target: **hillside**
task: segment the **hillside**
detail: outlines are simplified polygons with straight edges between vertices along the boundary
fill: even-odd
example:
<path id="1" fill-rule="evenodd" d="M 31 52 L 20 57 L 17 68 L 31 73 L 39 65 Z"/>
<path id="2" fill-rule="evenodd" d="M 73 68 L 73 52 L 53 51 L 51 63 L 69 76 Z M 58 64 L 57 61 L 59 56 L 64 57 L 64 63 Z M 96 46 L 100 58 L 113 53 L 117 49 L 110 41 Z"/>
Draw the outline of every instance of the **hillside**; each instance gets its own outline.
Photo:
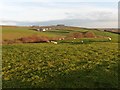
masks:
<path id="1" fill-rule="evenodd" d="M 61 29 L 55 29 L 49 30 L 45 32 L 40 32 L 33 30 L 31 30 L 31 27 L 26 27 L 10 26 L 3 26 L 2 29 L 2 40 L 4 41 L 9 40 L 13 40 L 22 38 L 32 36 L 30 37 L 34 36 L 38 36 L 36 37 L 43 36 L 54 38 L 57 38 L 62 37 L 60 38 L 68 36 L 69 34 L 80 33 L 88 32 L 88 31 L 93 33 L 97 36 L 99 36 L 98 40 L 99 39 L 102 37 L 111 37 L 113 42 L 118 42 L 118 34 L 114 34 L 109 32 L 105 32 L 101 31 L 83 28 L 73 27 L 69 27 Z"/>
<path id="2" fill-rule="evenodd" d="M 114 88 L 118 88 L 118 66 L 119 62 L 118 54 L 119 50 L 118 45 L 118 38 L 119 34 L 115 34 L 110 32 L 106 32 L 92 29 L 79 28 L 52 30 L 47 31 L 43 32 L 39 32 L 34 30 L 31 30 L 30 27 L 6 27 L 4 26 L 2 30 L 2 38 L 3 36 L 2 43 L 3 43 L 2 48 L 2 82 L 3 88 L 62 88 Z M 110 41 L 108 37 L 112 37 Z M 57 42 L 57 45 L 56 43 L 52 42 Z"/>

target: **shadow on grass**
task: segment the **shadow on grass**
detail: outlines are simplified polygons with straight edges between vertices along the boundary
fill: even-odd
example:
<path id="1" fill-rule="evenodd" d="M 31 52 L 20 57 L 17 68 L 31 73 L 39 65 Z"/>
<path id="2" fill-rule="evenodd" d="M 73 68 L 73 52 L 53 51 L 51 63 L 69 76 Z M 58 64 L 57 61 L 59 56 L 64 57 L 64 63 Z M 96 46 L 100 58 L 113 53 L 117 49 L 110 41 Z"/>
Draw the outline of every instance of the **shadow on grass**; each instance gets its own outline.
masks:
<path id="1" fill-rule="evenodd" d="M 28 83 L 29 82 L 21 82 L 21 80 L 14 79 L 13 81 L 3 81 L 3 88 L 7 88 L 5 87 L 12 88 L 116 88 L 118 87 L 118 83 L 116 82 L 118 82 L 117 78 L 114 74 L 114 73 L 107 72 L 101 67 L 95 66 L 97 67 L 95 67 L 91 69 L 80 69 L 73 71 L 71 71 L 67 73 L 64 72 L 59 74 L 57 73 L 54 77 L 50 77 L 48 74 L 47 77 L 46 81 L 39 83 L 39 82 L 33 85 L 31 85 L 31 83 L 32 81 Z"/>
<path id="2" fill-rule="evenodd" d="M 74 42 L 70 41 L 72 42 L 68 41 L 70 42 L 66 41 L 63 41 L 58 43 L 62 43 L 71 44 L 73 45 L 76 44 L 89 44 L 97 42 L 111 42 L 109 41 L 83 41 L 83 43 L 80 41 L 81 42 L 76 42 L 72 41 Z"/>
<path id="3" fill-rule="evenodd" d="M 61 87 L 64 88 L 117 88 L 118 86 L 117 79 L 118 78 L 113 75 L 115 74 L 111 74 L 105 71 L 101 68 L 98 69 L 96 66 L 96 68 L 83 70 L 80 69 L 75 71 L 72 71 L 66 74 L 65 73 L 61 75 L 56 76 L 54 79 L 51 80 L 54 80 L 55 85 L 51 86 L 54 87 L 55 87 L 55 86 L 59 88 Z"/>
<path id="4" fill-rule="evenodd" d="M 59 75 L 57 75 L 53 78 L 50 79 L 49 77 L 48 82 L 52 82 L 51 81 L 55 83 L 49 84 L 46 86 L 50 88 L 52 87 L 52 88 L 56 87 L 57 88 L 62 88 L 60 87 L 65 88 L 116 88 L 117 86 L 117 81 L 114 76 L 114 75 L 111 74 L 110 76 L 110 73 L 106 72 L 103 70 L 99 68 L 100 69 L 96 68 L 94 68 L 90 70 L 89 69 L 83 70 L 80 69 L 75 71 L 72 71 L 68 73 L 63 73 Z"/>

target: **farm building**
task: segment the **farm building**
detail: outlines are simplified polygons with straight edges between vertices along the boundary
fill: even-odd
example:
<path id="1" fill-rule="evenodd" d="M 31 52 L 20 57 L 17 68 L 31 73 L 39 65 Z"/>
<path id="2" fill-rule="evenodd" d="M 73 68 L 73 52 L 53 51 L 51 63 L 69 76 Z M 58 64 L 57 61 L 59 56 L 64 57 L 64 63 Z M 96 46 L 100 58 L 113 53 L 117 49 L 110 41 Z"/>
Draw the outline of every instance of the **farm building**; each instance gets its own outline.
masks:
<path id="1" fill-rule="evenodd" d="M 57 26 L 66 26 L 63 24 L 57 24 Z"/>
<path id="2" fill-rule="evenodd" d="M 46 28 L 38 28 L 37 31 L 46 31 Z"/>
<path id="3" fill-rule="evenodd" d="M 61 24 L 56 24 L 58 25 L 50 26 L 32 26 L 32 29 L 38 31 L 42 32 L 45 31 L 53 29 L 54 30 L 58 29 L 62 29 L 66 27 L 65 25 Z"/>
<path id="4" fill-rule="evenodd" d="M 51 30 L 51 28 L 47 27 L 40 27 L 35 29 L 33 29 L 41 32 L 44 31 L 42 32 L 49 30 Z"/>

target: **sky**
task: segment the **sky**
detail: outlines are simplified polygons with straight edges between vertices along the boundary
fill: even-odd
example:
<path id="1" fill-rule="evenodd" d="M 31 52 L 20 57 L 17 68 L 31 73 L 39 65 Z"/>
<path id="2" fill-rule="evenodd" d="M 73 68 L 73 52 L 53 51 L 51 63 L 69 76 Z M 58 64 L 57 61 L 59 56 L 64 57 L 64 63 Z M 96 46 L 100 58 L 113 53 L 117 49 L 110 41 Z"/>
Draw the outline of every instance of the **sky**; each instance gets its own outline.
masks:
<path id="1" fill-rule="evenodd" d="M 44 25 L 63 24 L 72 26 L 87 27 L 97 27 L 101 28 L 110 27 L 115 28 L 113 27 L 118 27 L 118 1 L 120 0 L 1 0 L 0 7 L 0 20 L 1 20 L 0 24 L 5 25 Z"/>

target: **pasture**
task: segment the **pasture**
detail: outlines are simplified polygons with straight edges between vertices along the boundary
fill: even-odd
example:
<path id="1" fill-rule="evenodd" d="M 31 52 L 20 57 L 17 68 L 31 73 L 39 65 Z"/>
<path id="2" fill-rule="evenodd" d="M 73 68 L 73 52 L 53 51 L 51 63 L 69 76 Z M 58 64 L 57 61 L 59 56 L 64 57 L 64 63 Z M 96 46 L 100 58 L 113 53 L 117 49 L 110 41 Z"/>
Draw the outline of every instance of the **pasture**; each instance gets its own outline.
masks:
<path id="1" fill-rule="evenodd" d="M 56 45 L 52 43 L 28 43 L 12 44 L 8 45 L 8 44 L 2 46 L 2 74 L 3 88 L 118 88 L 118 66 L 119 62 L 118 53 L 119 50 L 118 45 L 119 44 L 118 39 L 118 34 L 114 34 L 109 32 L 105 32 L 93 30 L 89 32 L 94 32 L 96 36 L 99 36 L 96 38 L 81 38 L 65 40 L 58 40 Z M 11 29 L 13 28 L 11 28 L 3 27 L 2 33 L 3 39 L 3 40 L 8 39 L 14 39 L 27 36 L 36 35 L 41 35 L 51 37 L 64 37 L 68 35 L 69 34 L 76 32 L 83 32 L 90 31 L 85 29 L 65 30 L 53 30 L 44 32 L 40 32 L 29 30 L 29 28 L 24 27 Z M 112 39 L 110 42 L 106 37 L 111 37 Z M 85 41 L 82 44 L 81 41 Z"/>
<path id="2" fill-rule="evenodd" d="M 19 38 L 29 36 L 37 35 L 38 36 L 42 36 L 40 35 L 44 36 L 53 37 L 57 35 L 53 34 L 41 32 L 37 33 L 39 32 L 32 30 L 31 31 L 29 27 L 3 27 L 2 30 L 2 39 L 5 40 L 10 40 Z"/>

